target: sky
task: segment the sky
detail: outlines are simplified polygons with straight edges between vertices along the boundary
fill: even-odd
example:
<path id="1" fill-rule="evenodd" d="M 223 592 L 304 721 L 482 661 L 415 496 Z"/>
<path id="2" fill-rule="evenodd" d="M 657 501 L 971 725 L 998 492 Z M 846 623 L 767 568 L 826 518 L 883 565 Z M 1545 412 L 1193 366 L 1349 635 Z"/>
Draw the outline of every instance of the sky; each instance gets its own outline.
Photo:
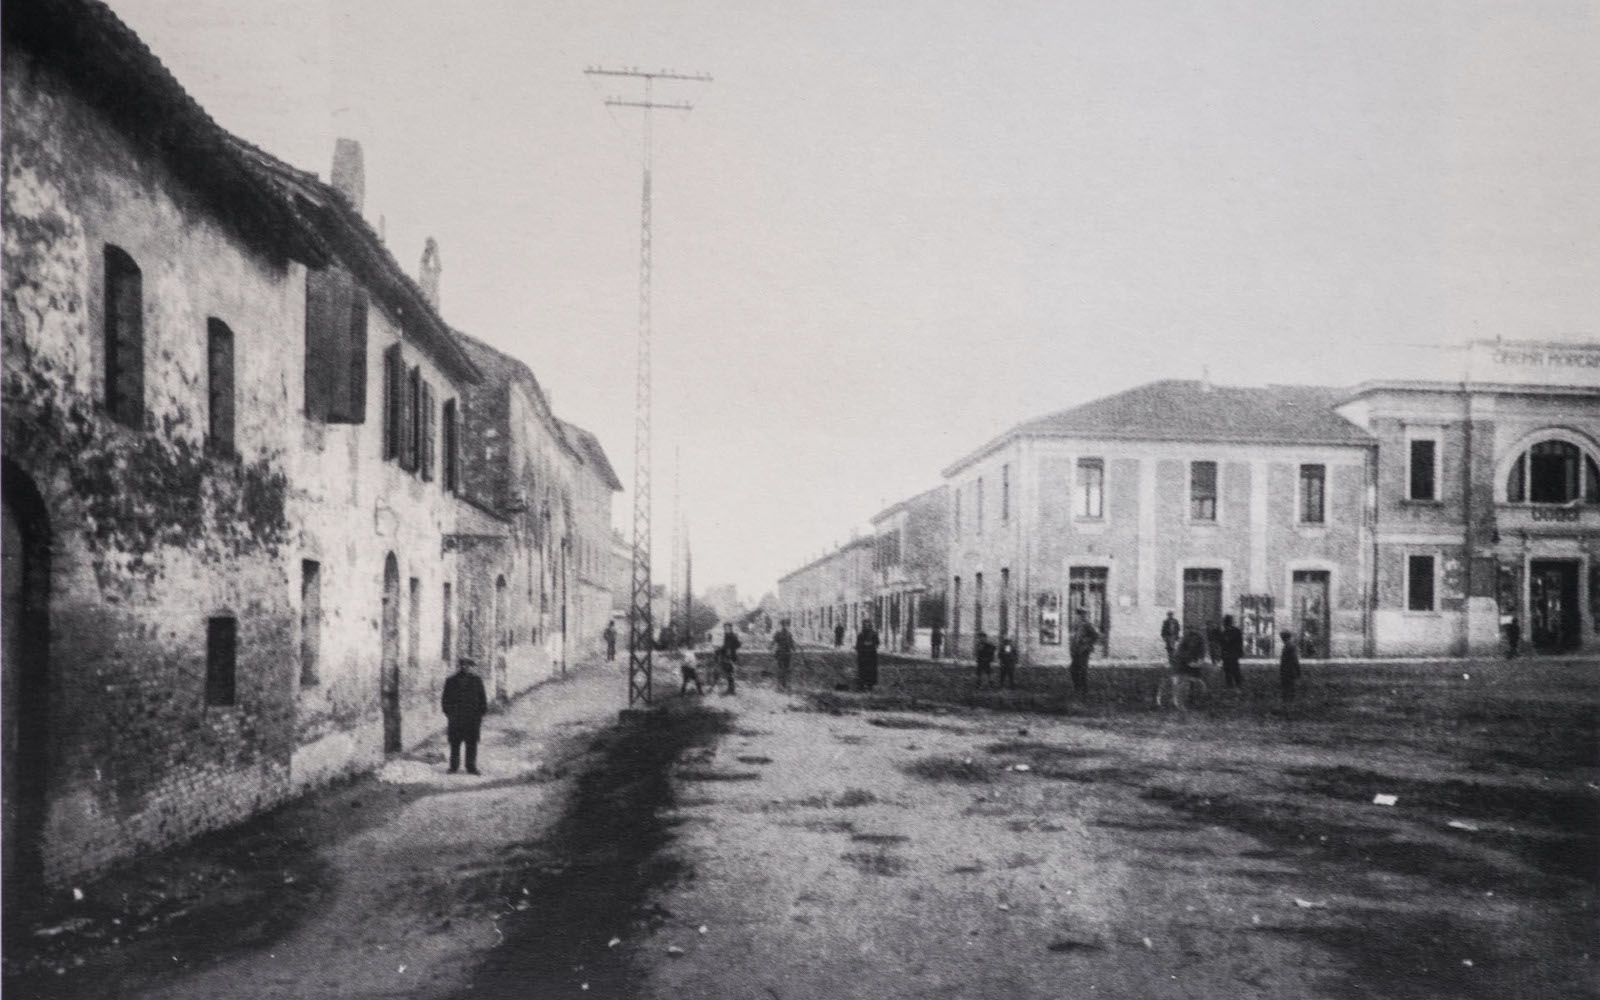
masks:
<path id="1" fill-rule="evenodd" d="M 327 177 L 335 137 L 357 138 L 365 150 L 367 215 L 413 274 L 428 235 L 439 240 L 445 319 L 530 364 L 563 418 L 595 431 L 625 484 L 634 482 L 634 392 L 640 280 L 641 115 L 603 102 L 644 96 L 634 81 L 585 75 L 587 66 L 709 73 L 712 83 L 657 83 L 655 100 L 693 103 L 693 112 L 657 111 L 653 129 L 653 563 L 658 582 L 669 572 L 674 523 L 687 524 L 698 587 L 732 582 L 752 605 L 781 576 L 868 528 L 872 514 L 940 482 L 940 469 L 1015 423 L 1162 377 L 1344 385 L 1406 373 L 1478 339 L 1600 340 L 1600 3 L 1588 2 L 1133 0 L 866 0 L 753 4 L 728 0 L 276 0 L 111 0 L 111 5 L 220 124 L 294 164 Z M 620 493 L 613 521 L 631 532 L 631 494 Z"/>

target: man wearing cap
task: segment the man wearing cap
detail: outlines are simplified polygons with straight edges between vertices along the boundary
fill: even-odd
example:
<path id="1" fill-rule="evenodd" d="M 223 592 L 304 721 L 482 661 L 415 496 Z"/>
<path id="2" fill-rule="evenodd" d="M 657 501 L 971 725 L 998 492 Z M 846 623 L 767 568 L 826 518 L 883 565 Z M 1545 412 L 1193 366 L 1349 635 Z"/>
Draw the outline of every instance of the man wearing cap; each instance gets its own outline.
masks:
<path id="1" fill-rule="evenodd" d="M 461 657 L 458 662 L 458 671 L 446 680 L 443 687 L 442 709 L 447 718 L 447 737 L 450 750 L 449 773 L 456 773 L 460 762 L 460 752 L 464 742 L 466 771 L 470 774 L 477 775 L 477 750 L 482 719 L 487 712 L 487 700 L 483 681 L 472 672 L 475 661 L 469 657 Z"/>

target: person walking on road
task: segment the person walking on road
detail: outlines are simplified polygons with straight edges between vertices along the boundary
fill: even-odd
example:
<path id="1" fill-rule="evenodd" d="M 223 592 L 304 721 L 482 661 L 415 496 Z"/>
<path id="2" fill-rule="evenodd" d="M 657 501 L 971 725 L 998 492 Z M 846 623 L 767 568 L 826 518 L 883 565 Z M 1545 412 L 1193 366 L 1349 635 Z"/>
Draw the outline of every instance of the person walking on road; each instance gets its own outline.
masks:
<path id="1" fill-rule="evenodd" d="M 679 661 L 681 676 L 680 696 L 686 696 L 690 682 L 694 685 L 697 694 L 704 696 L 704 688 L 699 675 L 697 664 L 697 652 L 691 645 L 668 655 L 675 656 Z"/>
<path id="2" fill-rule="evenodd" d="M 603 633 L 606 649 L 606 657 L 607 661 L 612 661 L 615 657 L 617 638 L 617 632 L 614 623 L 608 623 Z"/>
<path id="3" fill-rule="evenodd" d="M 1086 612 L 1081 609 L 1077 611 L 1070 641 L 1069 652 L 1070 656 L 1069 671 L 1075 692 L 1082 697 L 1088 692 L 1088 664 L 1091 653 L 1100 640 L 1100 633 L 1089 620 Z"/>
<path id="4" fill-rule="evenodd" d="M 1220 632 L 1219 647 L 1225 686 L 1231 688 L 1242 688 L 1242 675 L 1240 664 L 1243 653 L 1243 632 L 1235 625 L 1232 615 L 1224 615 Z"/>
<path id="5" fill-rule="evenodd" d="M 1504 625 L 1504 631 L 1506 643 L 1506 659 L 1512 659 L 1517 656 L 1520 643 L 1521 633 L 1520 625 L 1517 618 L 1513 614 Z"/>
<path id="6" fill-rule="evenodd" d="M 727 685 L 726 694 L 731 695 L 736 694 L 735 683 L 735 669 L 737 662 L 737 654 L 742 644 L 735 632 L 732 624 L 725 624 L 722 642 L 718 650 L 721 668 L 725 676 Z"/>
<path id="7" fill-rule="evenodd" d="M 1300 663 L 1299 650 L 1293 632 L 1286 630 L 1281 632 L 1282 648 L 1280 658 L 1280 683 L 1282 698 L 1286 701 L 1293 698 L 1295 688 L 1300 675 Z"/>
<path id="8" fill-rule="evenodd" d="M 984 685 L 992 676 L 992 666 L 996 651 L 996 647 L 989 639 L 986 633 L 981 631 L 976 635 L 975 653 L 976 685 L 980 690 Z"/>
<path id="9" fill-rule="evenodd" d="M 998 654 L 999 667 L 998 680 L 998 687 L 1016 689 L 1015 672 L 1018 660 L 1018 654 L 1014 640 L 1009 637 L 1002 639 Z"/>
<path id="10" fill-rule="evenodd" d="M 1181 625 L 1175 617 L 1174 612 L 1168 611 L 1166 617 L 1161 626 L 1160 636 L 1165 646 L 1169 662 L 1174 660 L 1182 630 Z"/>
<path id="11" fill-rule="evenodd" d="M 857 678 L 858 686 L 861 690 L 868 691 L 875 689 L 878 678 L 878 653 L 879 637 L 870 619 L 864 619 L 855 644 L 857 664 Z"/>
<path id="12" fill-rule="evenodd" d="M 834 634 L 835 647 L 842 647 L 846 631 L 845 625 L 841 622 L 835 625 Z"/>
<path id="13" fill-rule="evenodd" d="M 778 630 L 774 635 L 772 642 L 777 668 L 778 681 L 781 689 L 787 691 L 790 684 L 791 659 L 795 648 L 795 642 L 789 630 L 789 619 L 783 619 Z"/>
<path id="14" fill-rule="evenodd" d="M 441 701 L 442 709 L 447 718 L 447 738 L 449 746 L 449 773 L 456 773 L 459 769 L 462 747 L 465 746 L 465 762 L 467 773 L 475 775 L 479 773 L 477 766 L 477 753 L 482 719 L 487 711 L 487 700 L 483 681 L 471 671 L 476 662 L 471 657 L 461 657 L 458 662 L 458 671 L 445 680 Z"/>
<path id="15" fill-rule="evenodd" d="M 931 629 L 930 640 L 931 658 L 936 660 L 940 658 L 943 644 L 943 635 L 942 628 L 936 624 Z"/>

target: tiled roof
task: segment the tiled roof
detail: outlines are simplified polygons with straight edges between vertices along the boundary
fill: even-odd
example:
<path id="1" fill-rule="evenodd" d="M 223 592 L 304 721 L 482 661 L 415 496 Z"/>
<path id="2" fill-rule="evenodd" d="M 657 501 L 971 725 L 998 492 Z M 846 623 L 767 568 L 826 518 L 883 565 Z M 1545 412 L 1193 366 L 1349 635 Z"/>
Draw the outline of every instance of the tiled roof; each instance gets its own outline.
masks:
<path id="1" fill-rule="evenodd" d="M 243 241 L 260 249 L 271 249 L 312 266 L 323 266 L 328 252 L 322 240 L 251 167 L 230 141 L 230 135 L 214 122 L 132 30 L 99 0 L 33 0 L 7 4 L 1 22 L 6 46 L 29 51 L 65 76 L 84 97 L 117 124 L 131 140 L 162 158 L 177 177 L 206 197 L 217 216 L 229 223 Z"/>
<path id="2" fill-rule="evenodd" d="M 384 242 L 342 193 L 313 174 L 290 165 L 240 138 L 229 135 L 232 146 L 247 158 L 252 167 L 273 185 L 279 197 L 332 248 L 338 259 L 397 315 L 405 332 L 449 372 L 474 384 L 482 375 L 448 326 L 411 276 L 398 264 Z"/>
<path id="3" fill-rule="evenodd" d="M 945 470 L 947 476 L 1006 442 L 1020 438 L 1054 437 L 1205 442 L 1322 445 L 1371 445 L 1374 440 L 1363 428 L 1339 415 L 1333 408 L 1348 396 L 1347 390 L 1333 387 L 1278 385 L 1259 387 L 1217 386 L 1193 380 L 1167 380 L 1149 383 L 1017 425 Z"/>
<path id="4" fill-rule="evenodd" d="M 576 425 L 562 420 L 563 429 L 574 442 L 586 462 L 592 465 L 603 482 L 615 491 L 621 491 L 623 487 L 597 438 L 590 432 Z"/>
<path id="5" fill-rule="evenodd" d="M 529 390 L 536 408 L 557 443 L 578 455 L 576 443 L 568 439 L 562 421 L 555 417 L 539 382 L 530 367 L 520 360 L 456 328 L 454 334 L 458 343 L 484 375 L 487 383 L 497 386 L 518 382 Z"/>

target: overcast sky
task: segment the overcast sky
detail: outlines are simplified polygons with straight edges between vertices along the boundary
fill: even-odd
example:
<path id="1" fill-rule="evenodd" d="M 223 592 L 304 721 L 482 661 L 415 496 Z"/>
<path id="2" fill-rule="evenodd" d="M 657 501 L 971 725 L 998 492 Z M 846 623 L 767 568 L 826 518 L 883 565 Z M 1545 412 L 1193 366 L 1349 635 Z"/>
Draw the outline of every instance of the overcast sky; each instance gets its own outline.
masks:
<path id="1" fill-rule="evenodd" d="M 355 137 L 365 146 L 368 218 L 382 222 L 397 260 L 414 272 L 426 236 L 440 240 L 445 318 L 531 364 L 563 417 L 596 431 L 624 481 L 632 483 L 641 139 L 638 114 L 604 107 L 606 96 L 640 97 L 626 82 L 585 77 L 591 64 L 711 73 L 714 84 L 657 85 L 656 99 L 692 101 L 695 111 L 658 116 L 654 189 L 655 578 L 664 579 L 670 558 L 675 452 L 699 585 L 733 581 L 751 603 L 780 576 L 846 538 L 881 508 L 937 483 L 943 466 L 1013 423 L 1153 379 L 1210 376 L 1222 383 L 1350 383 L 1391 374 L 1473 338 L 1600 339 L 1600 4 L 1589 2 L 1117 2 L 934 0 L 883 2 L 288 0 L 110 0 L 218 122 L 293 163 L 326 176 L 335 136 Z M 617 495 L 615 522 L 631 525 L 629 494 Z"/>

